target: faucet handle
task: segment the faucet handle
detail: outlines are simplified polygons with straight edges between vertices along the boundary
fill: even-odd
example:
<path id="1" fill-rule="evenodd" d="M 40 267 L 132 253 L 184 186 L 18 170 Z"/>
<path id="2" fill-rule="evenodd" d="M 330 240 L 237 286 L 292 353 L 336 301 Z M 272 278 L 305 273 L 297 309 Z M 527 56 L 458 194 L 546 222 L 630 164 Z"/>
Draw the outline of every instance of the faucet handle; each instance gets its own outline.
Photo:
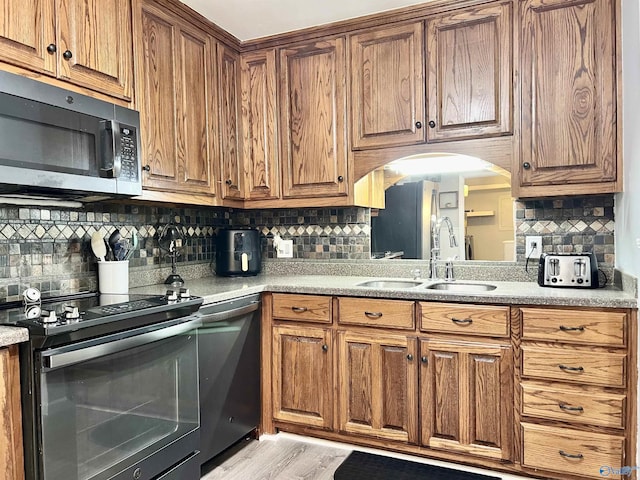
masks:
<path id="1" fill-rule="evenodd" d="M 417 268 L 410 270 L 414 280 L 418 280 L 421 279 L 421 269 Z"/>
<path id="2" fill-rule="evenodd" d="M 448 281 L 453 281 L 454 279 L 454 275 L 453 262 L 451 258 L 448 258 L 445 264 L 445 280 Z"/>

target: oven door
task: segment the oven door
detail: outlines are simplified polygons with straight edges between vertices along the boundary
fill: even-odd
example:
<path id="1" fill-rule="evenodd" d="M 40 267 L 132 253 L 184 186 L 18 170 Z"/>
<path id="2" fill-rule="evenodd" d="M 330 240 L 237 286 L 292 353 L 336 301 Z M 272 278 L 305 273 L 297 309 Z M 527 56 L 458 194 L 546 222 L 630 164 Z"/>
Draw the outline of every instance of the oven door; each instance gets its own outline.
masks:
<path id="1" fill-rule="evenodd" d="M 200 323 L 195 316 L 94 339 L 36 353 L 36 403 L 39 407 L 36 417 L 39 439 L 39 479 L 152 479 L 193 453 L 197 448 L 199 436 L 197 340 L 194 330 Z"/>

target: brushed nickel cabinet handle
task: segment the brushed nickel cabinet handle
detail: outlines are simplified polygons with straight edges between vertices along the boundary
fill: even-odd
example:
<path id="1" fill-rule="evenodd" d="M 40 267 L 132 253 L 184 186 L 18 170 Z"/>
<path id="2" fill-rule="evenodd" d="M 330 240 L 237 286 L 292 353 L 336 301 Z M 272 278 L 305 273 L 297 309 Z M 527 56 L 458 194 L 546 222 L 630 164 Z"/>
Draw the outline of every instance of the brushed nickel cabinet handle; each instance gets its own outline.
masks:
<path id="1" fill-rule="evenodd" d="M 305 307 L 292 306 L 291 309 L 294 312 L 298 313 L 302 313 L 307 311 L 307 308 Z"/>
<path id="2" fill-rule="evenodd" d="M 329 351 L 328 350 L 328 345 L 324 344 L 322 346 L 322 350 L 325 352 Z"/>
<path id="3" fill-rule="evenodd" d="M 377 318 L 381 318 L 383 315 L 383 313 L 381 312 L 373 312 L 365 311 L 364 313 L 366 317 L 377 319 Z"/>
<path id="4" fill-rule="evenodd" d="M 560 330 L 565 332 L 576 331 L 581 331 L 581 332 L 585 330 L 585 328 L 584 326 L 574 327 L 569 327 L 562 325 L 560 325 L 559 328 Z"/>
<path id="5" fill-rule="evenodd" d="M 582 366 L 576 367 L 566 366 L 561 364 L 557 366 L 562 370 L 572 372 L 580 372 L 584 371 L 584 368 Z"/>
<path id="6" fill-rule="evenodd" d="M 421 362 L 427 364 L 428 362 L 428 357 L 426 356 L 422 356 L 421 358 Z"/>
<path id="7" fill-rule="evenodd" d="M 566 404 L 562 403 L 559 403 L 558 405 L 560 409 L 567 411 L 572 411 L 583 412 L 584 410 L 584 408 L 580 406 L 570 406 Z"/>
<path id="8" fill-rule="evenodd" d="M 585 457 L 581 454 L 571 454 L 567 453 L 562 450 L 559 450 L 559 454 L 564 457 L 566 458 L 575 459 L 581 459 Z"/>
<path id="9" fill-rule="evenodd" d="M 473 320 L 470 318 L 463 319 L 451 318 L 451 321 L 459 325 L 468 325 L 472 324 Z"/>

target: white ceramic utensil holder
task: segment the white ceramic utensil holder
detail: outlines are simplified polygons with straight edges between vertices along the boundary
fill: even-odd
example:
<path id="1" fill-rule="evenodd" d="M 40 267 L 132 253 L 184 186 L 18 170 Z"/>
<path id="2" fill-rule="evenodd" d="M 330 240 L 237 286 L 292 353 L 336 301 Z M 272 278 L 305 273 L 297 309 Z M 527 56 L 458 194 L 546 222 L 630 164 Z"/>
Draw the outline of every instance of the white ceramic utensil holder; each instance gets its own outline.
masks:
<path id="1" fill-rule="evenodd" d="M 110 261 L 98 262 L 98 287 L 101 294 L 128 294 L 129 286 L 129 260 L 123 261 Z"/>

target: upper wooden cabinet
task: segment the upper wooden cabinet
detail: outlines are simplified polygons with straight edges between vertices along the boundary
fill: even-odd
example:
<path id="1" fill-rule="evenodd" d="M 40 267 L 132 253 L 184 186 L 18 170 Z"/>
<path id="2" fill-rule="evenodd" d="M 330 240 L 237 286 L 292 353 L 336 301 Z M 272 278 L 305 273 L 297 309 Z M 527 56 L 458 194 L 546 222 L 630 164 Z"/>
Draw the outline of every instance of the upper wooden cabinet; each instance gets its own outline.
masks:
<path id="1" fill-rule="evenodd" d="M 429 142 L 507 134 L 512 131 L 513 104 L 512 98 L 513 80 L 513 35 L 512 2 L 504 2 L 496 5 L 466 8 L 451 14 L 427 20 L 426 25 L 427 51 L 427 103 L 428 107 L 427 138 Z"/>
<path id="2" fill-rule="evenodd" d="M 131 6 L 130 0 L 115 0 L 111 2 L 102 2 L 98 0 L 86 0 L 82 2 L 74 0 L 36 0 L 28 2 L 13 0 L 4 0 L 0 15 L 0 61 L 56 77 L 83 87 L 126 100 L 131 100 L 133 59 L 132 49 Z"/>
<path id="3" fill-rule="evenodd" d="M 522 116 L 520 157 L 514 167 L 515 179 L 514 192 L 518 197 L 529 196 L 600 193 L 619 191 L 621 187 L 621 162 L 618 147 L 617 63 L 616 10 L 618 2 L 611 0 L 526 0 L 521 2 L 523 25 L 522 54 Z"/>
<path id="4" fill-rule="evenodd" d="M 246 53 L 241 56 L 241 76 L 242 84 L 241 91 L 242 113 L 243 151 L 245 190 L 245 198 L 249 200 L 278 198 L 280 189 L 277 132 L 277 125 L 276 58 L 274 49 Z"/>
<path id="5" fill-rule="evenodd" d="M 333 39 L 284 48 L 280 50 L 280 117 L 281 157 L 283 198 L 339 196 L 348 194 L 348 180 L 345 83 L 346 79 L 346 57 L 344 36 Z"/>
<path id="6" fill-rule="evenodd" d="M 222 198 L 244 199 L 244 170 L 242 166 L 242 150 L 240 128 L 241 119 L 240 110 L 240 58 L 238 53 L 218 43 L 217 48 L 218 76 L 218 99 L 219 111 L 220 159 L 222 184 Z"/>
<path id="7" fill-rule="evenodd" d="M 423 71 L 423 22 L 416 22 L 410 24 L 381 29 L 375 29 L 350 36 L 351 56 L 351 115 L 352 149 L 372 148 L 424 142 L 424 130 L 423 126 L 425 115 Z"/>
<path id="8" fill-rule="evenodd" d="M 142 151 L 143 179 L 145 188 L 174 192 L 197 193 L 214 193 L 213 162 L 216 143 L 216 121 L 214 101 L 216 84 L 212 63 L 215 56 L 215 43 L 207 34 L 161 9 L 152 1 L 139 2 L 135 14 L 136 30 L 140 33 L 136 40 L 136 106 L 140 110 Z"/>

